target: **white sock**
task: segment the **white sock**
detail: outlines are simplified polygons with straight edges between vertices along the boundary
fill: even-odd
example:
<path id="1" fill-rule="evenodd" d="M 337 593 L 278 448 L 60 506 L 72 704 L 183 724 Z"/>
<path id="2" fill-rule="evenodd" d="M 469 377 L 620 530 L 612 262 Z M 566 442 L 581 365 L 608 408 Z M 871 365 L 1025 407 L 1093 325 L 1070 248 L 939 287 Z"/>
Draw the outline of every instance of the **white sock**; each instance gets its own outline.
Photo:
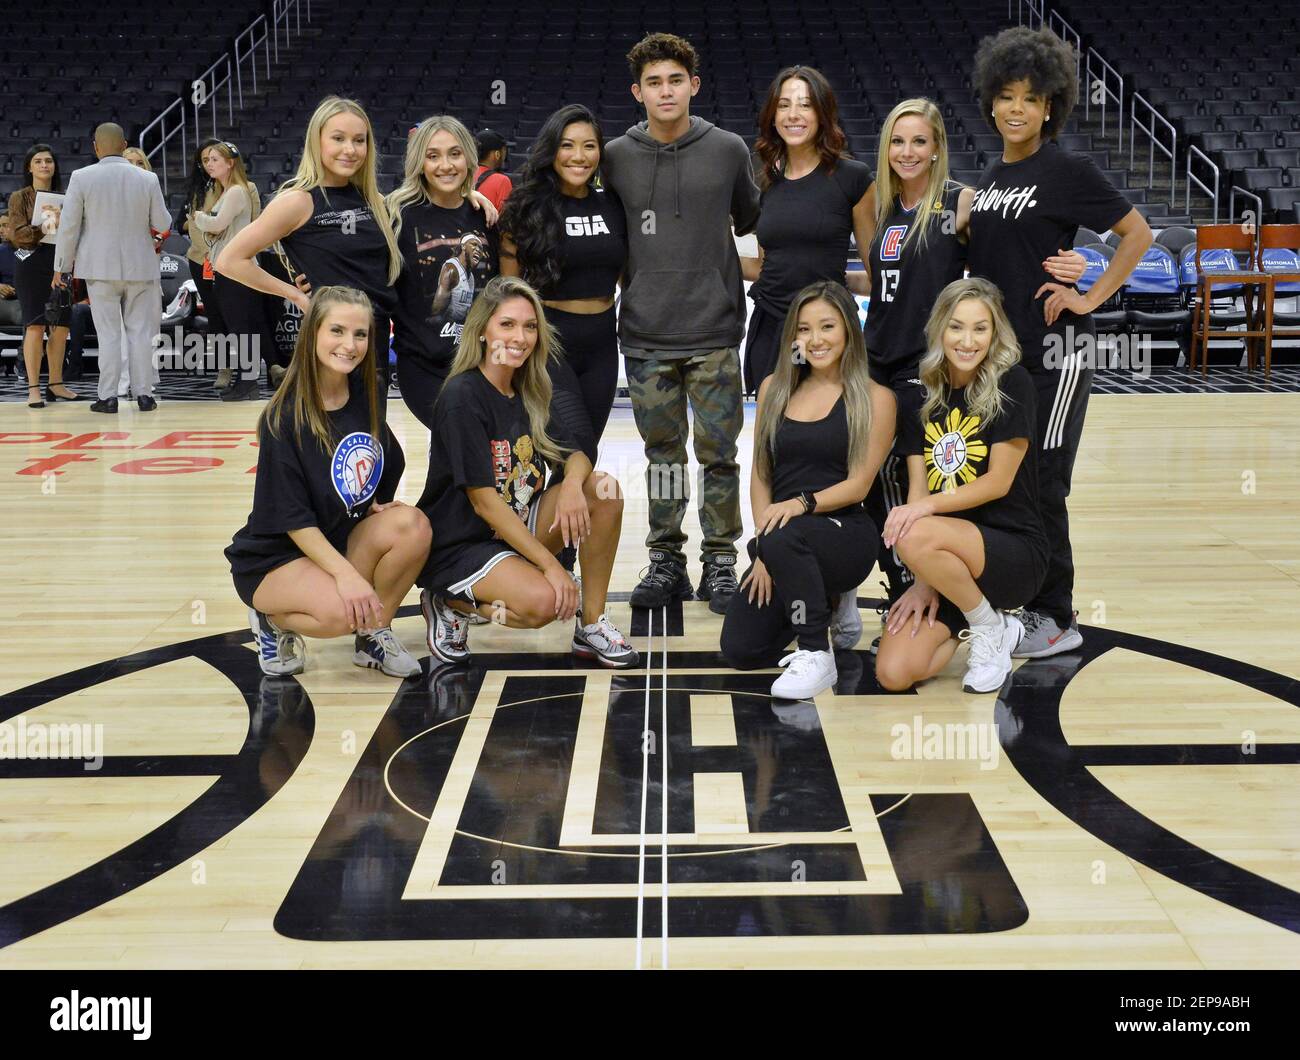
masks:
<path id="1" fill-rule="evenodd" d="M 973 628 L 980 626 L 988 628 L 996 628 L 1001 626 L 1002 618 L 998 611 L 992 607 L 986 597 L 981 596 L 979 604 L 972 611 L 964 611 L 963 614 L 969 624 Z"/>

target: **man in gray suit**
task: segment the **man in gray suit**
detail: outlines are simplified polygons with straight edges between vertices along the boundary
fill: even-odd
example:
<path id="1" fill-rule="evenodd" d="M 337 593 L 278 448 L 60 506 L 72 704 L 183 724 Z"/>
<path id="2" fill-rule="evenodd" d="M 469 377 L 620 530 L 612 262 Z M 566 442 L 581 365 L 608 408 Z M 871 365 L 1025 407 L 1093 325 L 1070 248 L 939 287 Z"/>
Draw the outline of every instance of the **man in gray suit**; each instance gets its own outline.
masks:
<path id="1" fill-rule="evenodd" d="M 122 128 L 113 122 L 98 125 L 93 140 L 98 163 L 73 172 L 66 192 L 55 255 L 53 286 L 64 287 L 73 271 L 86 281 L 99 347 L 99 400 L 90 407 L 93 412 L 117 413 L 117 391 L 123 360 L 121 342 L 125 330 L 132 388 L 142 412 L 157 408 L 152 392 L 154 343 L 161 323 L 161 286 L 156 252 L 169 227 L 170 219 L 157 176 L 131 164 L 122 155 L 127 145 Z"/>

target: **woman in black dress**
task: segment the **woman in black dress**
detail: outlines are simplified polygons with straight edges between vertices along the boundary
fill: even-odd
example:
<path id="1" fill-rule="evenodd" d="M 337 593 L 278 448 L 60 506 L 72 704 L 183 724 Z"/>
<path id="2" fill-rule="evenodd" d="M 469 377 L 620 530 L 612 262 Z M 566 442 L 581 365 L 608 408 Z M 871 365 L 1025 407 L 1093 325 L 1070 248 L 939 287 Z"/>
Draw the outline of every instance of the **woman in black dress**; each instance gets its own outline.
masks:
<path id="1" fill-rule="evenodd" d="M 45 235 L 40 218 L 33 218 L 36 196 L 39 191 L 57 192 L 61 191 L 61 177 L 53 149 L 47 144 L 37 143 L 27 151 L 23 165 L 24 185 L 10 196 L 8 206 L 10 241 L 16 249 L 15 286 L 20 304 L 24 335 L 23 353 L 28 382 L 28 407 L 42 408 L 46 402 L 82 400 L 81 396 L 69 390 L 63 382 L 63 364 L 68 334 L 67 322 L 48 328 L 48 346 L 43 342 L 47 328 L 46 305 L 51 293 L 55 247 L 54 242 L 42 242 Z M 46 355 L 49 362 L 49 379 L 42 401 L 40 389 L 41 362 Z"/>

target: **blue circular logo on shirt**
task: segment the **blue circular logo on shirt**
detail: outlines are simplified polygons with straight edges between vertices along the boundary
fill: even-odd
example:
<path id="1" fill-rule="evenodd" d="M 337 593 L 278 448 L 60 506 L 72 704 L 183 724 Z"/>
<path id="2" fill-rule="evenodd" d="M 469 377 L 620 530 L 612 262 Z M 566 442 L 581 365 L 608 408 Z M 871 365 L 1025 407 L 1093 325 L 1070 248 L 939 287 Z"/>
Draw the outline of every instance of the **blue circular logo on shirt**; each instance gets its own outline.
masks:
<path id="1" fill-rule="evenodd" d="M 336 448 L 331 463 L 331 471 L 334 488 L 350 512 L 368 503 L 374 496 L 383 471 L 383 449 L 368 432 L 353 432 L 342 439 Z"/>

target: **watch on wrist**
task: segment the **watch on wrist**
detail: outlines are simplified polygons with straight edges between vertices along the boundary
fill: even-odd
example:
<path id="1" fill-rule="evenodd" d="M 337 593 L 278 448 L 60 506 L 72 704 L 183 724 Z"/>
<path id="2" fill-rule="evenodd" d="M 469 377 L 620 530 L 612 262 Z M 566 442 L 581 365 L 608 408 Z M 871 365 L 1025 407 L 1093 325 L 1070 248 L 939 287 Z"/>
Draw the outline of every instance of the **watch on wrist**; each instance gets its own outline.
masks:
<path id="1" fill-rule="evenodd" d="M 813 512 L 816 507 L 816 502 L 814 492 L 810 490 L 801 492 L 799 496 L 804 505 L 805 510 L 805 514 Z"/>

